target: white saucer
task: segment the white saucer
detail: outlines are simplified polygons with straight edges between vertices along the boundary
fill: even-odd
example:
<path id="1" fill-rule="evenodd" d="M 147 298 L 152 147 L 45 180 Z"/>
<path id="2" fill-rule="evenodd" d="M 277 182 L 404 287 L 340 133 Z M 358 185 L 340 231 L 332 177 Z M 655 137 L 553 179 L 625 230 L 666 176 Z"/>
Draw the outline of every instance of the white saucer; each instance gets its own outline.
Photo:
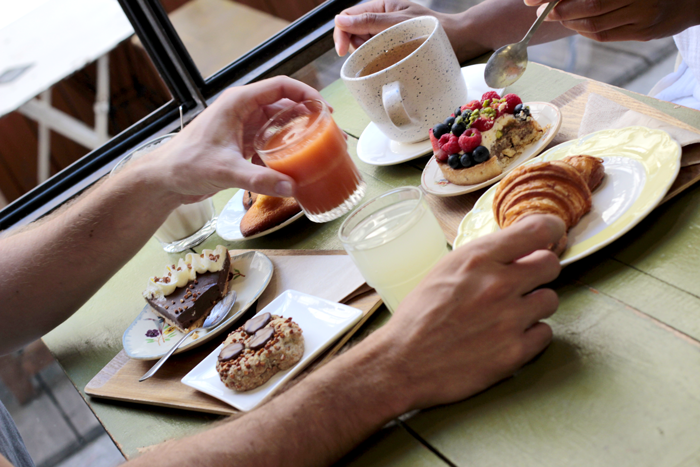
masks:
<path id="1" fill-rule="evenodd" d="M 432 152 L 432 146 L 429 139 L 416 143 L 409 144 L 396 142 L 385 136 L 374 123 L 370 122 L 360 136 L 357 149 L 358 156 L 362 161 L 372 165 L 383 166 L 395 165 L 421 157 Z M 485 63 L 462 68 L 462 74 L 468 89 L 468 98 L 466 103 L 472 100 L 479 100 L 486 91 L 495 91 L 500 94 L 504 89 L 494 89 L 487 86 L 484 80 Z"/>
<path id="2" fill-rule="evenodd" d="M 240 226 L 241 220 L 246 212 L 242 202 L 245 189 L 241 189 L 230 199 L 218 217 L 216 232 L 223 239 L 227 241 L 232 241 L 249 240 L 269 234 L 278 230 L 303 217 L 304 213 L 301 211 L 282 223 L 262 232 L 246 237 L 243 236 L 240 230 Z"/>

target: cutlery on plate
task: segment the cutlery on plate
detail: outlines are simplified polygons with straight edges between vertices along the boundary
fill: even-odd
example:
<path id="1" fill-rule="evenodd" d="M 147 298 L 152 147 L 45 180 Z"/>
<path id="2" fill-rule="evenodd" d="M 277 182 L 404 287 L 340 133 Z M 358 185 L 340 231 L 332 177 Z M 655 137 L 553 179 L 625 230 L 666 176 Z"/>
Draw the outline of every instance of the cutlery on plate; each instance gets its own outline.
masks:
<path id="1" fill-rule="evenodd" d="M 504 46 L 498 49 L 489 59 L 486 65 L 484 76 L 485 82 L 489 87 L 498 89 L 506 87 L 517 81 L 525 71 L 528 61 L 527 47 L 532 37 L 547 16 L 559 1 L 552 1 L 548 5 L 540 16 L 539 16 L 521 41 L 517 43 Z"/>
<path id="2" fill-rule="evenodd" d="M 139 382 L 144 381 L 154 375 L 175 351 L 182 345 L 185 340 L 195 332 L 210 329 L 218 325 L 226 317 L 236 301 L 237 295 L 236 291 L 230 291 L 224 298 L 215 305 L 201 327 L 192 330 L 183 337 L 162 357 L 158 360 L 154 366 L 139 379 Z"/>

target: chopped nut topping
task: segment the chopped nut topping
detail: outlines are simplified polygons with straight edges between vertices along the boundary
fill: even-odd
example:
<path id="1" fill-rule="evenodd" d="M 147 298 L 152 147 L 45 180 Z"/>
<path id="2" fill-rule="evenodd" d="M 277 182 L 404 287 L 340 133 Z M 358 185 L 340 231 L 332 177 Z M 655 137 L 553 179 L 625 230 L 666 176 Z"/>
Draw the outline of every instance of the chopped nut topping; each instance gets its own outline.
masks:
<path id="1" fill-rule="evenodd" d="M 164 277 L 163 280 L 166 283 L 170 283 L 171 280 L 170 277 Z"/>
<path id="2" fill-rule="evenodd" d="M 184 303 L 184 299 L 180 299 L 180 303 Z"/>

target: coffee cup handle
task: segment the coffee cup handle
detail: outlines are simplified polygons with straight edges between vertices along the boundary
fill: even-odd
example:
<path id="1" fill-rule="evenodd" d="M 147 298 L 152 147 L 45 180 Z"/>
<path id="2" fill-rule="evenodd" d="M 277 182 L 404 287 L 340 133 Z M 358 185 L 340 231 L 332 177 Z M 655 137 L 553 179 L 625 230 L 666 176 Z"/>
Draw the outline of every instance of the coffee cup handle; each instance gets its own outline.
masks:
<path id="1" fill-rule="evenodd" d="M 398 81 L 386 84 L 382 88 L 382 96 L 384 109 L 389 119 L 393 125 L 399 128 L 405 127 L 411 124 L 412 121 L 403 104 L 403 100 L 401 96 L 400 85 Z"/>

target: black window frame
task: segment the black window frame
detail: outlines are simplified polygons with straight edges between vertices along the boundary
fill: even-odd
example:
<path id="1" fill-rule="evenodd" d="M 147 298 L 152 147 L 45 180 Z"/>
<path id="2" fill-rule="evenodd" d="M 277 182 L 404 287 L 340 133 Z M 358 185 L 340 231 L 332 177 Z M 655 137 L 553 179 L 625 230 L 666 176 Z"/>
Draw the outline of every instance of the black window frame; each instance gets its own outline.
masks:
<path id="1" fill-rule="evenodd" d="M 205 80 L 202 76 L 158 0 L 118 0 L 122 8 L 172 96 L 172 100 L 99 147 L 0 210 L 0 230 L 5 231 L 30 223 L 56 208 L 100 179 L 128 152 L 151 138 L 177 130 L 180 125 L 180 112 L 184 113 L 188 122 L 228 87 L 247 84 L 277 75 L 290 75 L 332 48 L 333 20 L 336 14 L 349 7 L 367 0 L 328 0 L 246 54 Z"/>

